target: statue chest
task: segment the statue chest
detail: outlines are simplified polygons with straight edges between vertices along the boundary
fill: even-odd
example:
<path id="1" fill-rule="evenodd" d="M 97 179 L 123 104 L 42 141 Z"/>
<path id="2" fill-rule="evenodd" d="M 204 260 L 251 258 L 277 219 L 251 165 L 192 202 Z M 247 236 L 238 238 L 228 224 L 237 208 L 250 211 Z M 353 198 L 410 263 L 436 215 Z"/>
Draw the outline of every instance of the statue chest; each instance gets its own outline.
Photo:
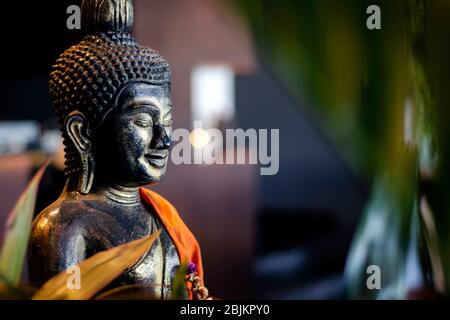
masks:
<path id="1" fill-rule="evenodd" d="M 114 288 L 127 286 L 127 293 L 134 294 L 144 293 L 149 296 L 156 299 L 170 299 L 172 295 L 172 288 L 176 273 L 180 265 L 179 257 L 176 248 L 173 244 L 167 232 L 163 229 L 159 238 L 153 244 L 149 251 L 134 265 L 128 269 L 112 283 L 109 287 Z"/>
<path id="2" fill-rule="evenodd" d="M 106 290 L 114 288 L 128 286 L 127 293 L 136 293 L 144 291 L 144 293 L 149 295 L 153 298 L 160 299 L 167 299 L 172 297 L 172 285 L 177 271 L 180 265 L 180 261 L 177 250 L 169 234 L 160 221 L 146 211 L 138 214 L 136 209 L 135 215 L 131 215 L 130 212 L 122 212 L 114 214 L 94 214 L 90 216 L 90 224 L 91 226 L 89 234 L 95 239 L 91 244 L 92 251 L 87 250 L 88 255 L 98 252 L 98 248 L 108 249 L 130 241 L 142 238 L 155 232 L 161 230 L 159 238 L 155 240 L 152 246 L 143 257 L 108 286 Z"/>

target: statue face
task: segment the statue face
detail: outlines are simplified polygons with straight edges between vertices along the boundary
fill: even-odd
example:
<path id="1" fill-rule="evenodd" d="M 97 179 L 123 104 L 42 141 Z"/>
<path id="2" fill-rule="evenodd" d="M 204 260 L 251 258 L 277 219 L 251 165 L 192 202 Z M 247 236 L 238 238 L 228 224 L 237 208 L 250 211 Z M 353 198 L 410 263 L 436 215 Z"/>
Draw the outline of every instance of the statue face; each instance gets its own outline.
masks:
<path id="1" fill-rule="evenodd" d="M 169 88 L 165 86 L 152 85 L 144 83 L 133 83 L 125 87 L 117 97 L 117 108 L 111 112 L 97 131 L 95 147 L 95 156 L 96 162 L 95 175 L 99 174 L 101 178 L 124 186 L 133 187 L 161 181 L 165 175 L 169 156 L 169 149 L 171 145 L 172 123 L 172 106 Z"/>

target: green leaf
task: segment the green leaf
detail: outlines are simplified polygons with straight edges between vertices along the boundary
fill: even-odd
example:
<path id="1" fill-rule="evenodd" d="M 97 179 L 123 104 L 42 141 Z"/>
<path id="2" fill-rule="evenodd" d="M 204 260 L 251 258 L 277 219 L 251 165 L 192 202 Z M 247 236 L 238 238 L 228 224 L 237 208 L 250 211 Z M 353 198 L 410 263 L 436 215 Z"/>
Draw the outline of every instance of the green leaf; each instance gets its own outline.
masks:
<path id="1" fill-rule="evenodd" d="M 32 294 L 36 291 L 34 288 L 28 287 L 13 287 L 9 285 L 6 283 L 0 283 L 0 300 L 30 300 L 32 296 Z"/>
<path id="2" fill-rule="evenodd" d="M 175 276 L 173 285 L 172 290 L 172 299 L 175 300 L 187 300 L 188 298 L 186 284 L 187 263 L 183 263 L 179 267 Z"/>
<path id="3" fill-rule="evenodd" d="M 57 300 L 61 299 L 72 300 L 85 300 L 90 299 L 122 273 L 125 270 L 137 262 L 151 247 L 154 242 L 160 235 L 160 231 L 158 231 L 147 237 L 124 244 L 106 251 L 101 252 L 83 261 L 78 265 L 81 285 L 79 289 L 71 288 L 67 285 L 73 276 L 73 273 L 63 272 L 50 279 L 33 297 L 34 300 Z"/>
<path id="4" fill-rule="evenodd" d="M 16 205 L 10 215 L 7 221 L 4 241 L 0 253 L 0 273 L 4 282 L 11 286 L 18 286 L 20 283 L 24 261 L 26 255 L 31 226 L 34 213 L 36 197 L 38 190 L 40 180 L 48 164 L 47 161 L 40 169 L 28 185 L 25 190 L 21 195 Z"/>
<path id="5" fill-rule="evenodd" d="M 406 270 L 408 253 L 411 249 L 415 250 L 415 244 L 413 240 L 417 237 L 417 232 L 414 227 L 417 217 L 416 199 L 417 189 L 416 152 L 405 148 L 398 148 L 403 150 L 403 155 L 399 157 L 395 164 L 390 164 L 375 179 L 370 198 L 357 230 L 348 256 L 344 275 L 350 299 L 405 299 L 407 294 Z M 373 264 L 379 267 L 382 273 L 382 286 L 380 290 L 372 290 L 368 288 L 366 280 L 368 279 L 367 268 Z"/>

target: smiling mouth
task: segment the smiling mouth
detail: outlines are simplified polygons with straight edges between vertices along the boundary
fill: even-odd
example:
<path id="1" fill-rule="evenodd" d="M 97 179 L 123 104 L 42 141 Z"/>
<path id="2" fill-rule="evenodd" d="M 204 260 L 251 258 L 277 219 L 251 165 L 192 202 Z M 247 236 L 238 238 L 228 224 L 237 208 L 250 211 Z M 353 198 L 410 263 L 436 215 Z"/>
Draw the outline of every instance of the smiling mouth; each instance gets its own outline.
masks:
<path id="1" fill-rule="evenodd" d="M 168 154 L 166 153 L 153 153 L 151 154 L 146 154 L 145 157 L 150 164 L 154 167 L 158 168 L 162 168 L 166 165 L 166 161 Z"/>

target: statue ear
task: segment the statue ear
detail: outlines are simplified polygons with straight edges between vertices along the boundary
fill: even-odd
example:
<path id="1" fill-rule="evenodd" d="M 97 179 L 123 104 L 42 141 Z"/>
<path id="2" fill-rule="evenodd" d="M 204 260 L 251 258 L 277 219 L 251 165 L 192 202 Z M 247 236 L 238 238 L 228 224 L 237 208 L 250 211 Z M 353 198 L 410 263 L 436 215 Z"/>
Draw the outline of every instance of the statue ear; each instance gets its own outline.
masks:
<path id="1" fill-rule="evenodd" d="M 91 136 L 87 120 L 83 113 L 77 111 L 73 111 L 66 117 L 65 124 L 65 129 L 71 141 L 76 148 L 79 154 L 81 162 L 81 172 L 79 176 L 78 191 L 83 194 L 88 194 L 92 186 L 94 174 L 94 169 L 95 163 L 92 152 L 92 145 Z"/>

